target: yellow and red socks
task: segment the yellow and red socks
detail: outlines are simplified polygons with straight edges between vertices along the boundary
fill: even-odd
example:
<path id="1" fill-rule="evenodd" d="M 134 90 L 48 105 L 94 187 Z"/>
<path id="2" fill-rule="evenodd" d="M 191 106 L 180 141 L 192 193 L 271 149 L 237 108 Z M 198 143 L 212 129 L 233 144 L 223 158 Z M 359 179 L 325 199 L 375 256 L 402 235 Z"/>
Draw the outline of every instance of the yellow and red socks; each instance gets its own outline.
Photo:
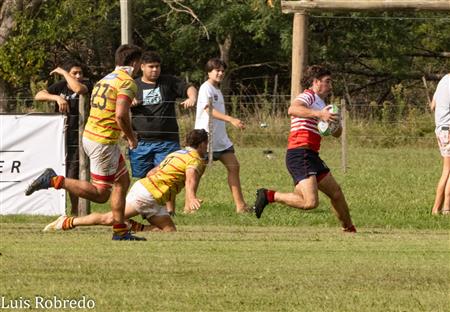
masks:
<path id="1" fill-rule="evenodd" d="M 130 230 L 133 232 L 139 232 L 144 230 L 144 224 L 138 222 L 132 219 L 129 219 L 128 221 L 130 224 Z"/>
<path id="2" fill-rule="evenodd" d="M 74 228 L 75 226 L 73 225 L 74 217 L 67 217 L 63 222 L 62 226 L 62 230 L 69 230 Z"/>
<path id="3" fill-rule="evenodd" d="M 275 201 L 274 199 L 275 191 L 273 190 L 267 190 L 265 191 L 266 199 L 267 199 L 269 203 L 273 203 Z"/>
<path id="4" fill-rule="evenodd" d="M 113 227 L 113 232 L 115 235 L 122 236 L 126 235 L 128 232 L 128 228 L 126 224 L 124 223 L 120 224 L 114 224 Z"/>
<path id="5" fill-rule="evenodd" d="M 51 186 L 55 188 L 56 189 L 61 189 L 63 185 L 64 179 L 65 179 L 64 176 L 56 176 L 52 178 L 51 179 Z"/>

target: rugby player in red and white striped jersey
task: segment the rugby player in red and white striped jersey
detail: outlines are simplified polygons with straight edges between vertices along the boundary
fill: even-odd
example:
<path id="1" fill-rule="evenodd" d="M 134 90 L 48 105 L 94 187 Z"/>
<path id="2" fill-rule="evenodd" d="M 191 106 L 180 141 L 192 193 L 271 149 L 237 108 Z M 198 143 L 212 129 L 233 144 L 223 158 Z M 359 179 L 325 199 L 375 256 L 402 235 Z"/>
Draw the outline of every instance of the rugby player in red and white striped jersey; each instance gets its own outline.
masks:
<path id="1" fill-rule="evenodd" d="M 328 121 L 335 121 L 339 117 L 327 109 L 324 100 L 332 90 L 332 80 L 330 71 L 323 66 L 313 65 L 306 69 L 302 83 L 309 87 L 295 99 L 291 104 L 288 111 L 291 117 L 291 128 L 288 140 L 288 149 L 286 155 L 286 165 L 293 179 L 295 187 L 293 193 L 283 193 L 262 188 L 257 190 L 254 208 L 258 219 L 267 205 L 273 202 L 282 203 L 294 208 L 306 210 L 317 208 L 319 202 L 318 190 L 321 191 L 330 198 L 332 209 L 340 222 L 345 232 L 356 232 L 356 228 L 352 223 L 347 203 L 344 194 L 325 163 L 319 156 L 321 137 L 317 127 L 319 120 Z M 341 136 L 342 129 L 339 129 L 332 134 L 336 137 Z"/>

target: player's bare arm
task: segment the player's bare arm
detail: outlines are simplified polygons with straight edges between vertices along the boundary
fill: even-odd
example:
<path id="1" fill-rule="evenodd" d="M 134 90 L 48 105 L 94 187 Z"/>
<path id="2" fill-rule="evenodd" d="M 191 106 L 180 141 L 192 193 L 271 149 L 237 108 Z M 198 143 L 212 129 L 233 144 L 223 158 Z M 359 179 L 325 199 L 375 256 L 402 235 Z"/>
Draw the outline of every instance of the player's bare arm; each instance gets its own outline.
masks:
<path id="1" fill-rule="evenodd" d="M 238 129 L 245 129 L 245 123 L 243 122 L 239 119 L 222 113 L 213 108 L 212 113 L 213 118 L 227 122 L 228 122 Z M 208 110 L 209 106 L 208 104 L 205 108 L 205 110 Z"/>
<path id="2" fill-rule="evenodd" d="M 131 107 L 135 107 L 141 104 L 142 103 L 138 103 L 140 102 L 135 98 L 134 98 L 131 103 Z"/>
<path id="3" fill-rule="evenodd" d="M 166 208 L 168 213 L 169 211 L 169 214 L 175 214 L 176 205 L 175 204 L 175 198 L 170 200 L 169 199 L 166 203 Z"/>
<path id="4" fill-rule="evenodd" d="M 326 107 L 319 111 L 308 108 L 305 103 L 299 100 L 294 100 L 291 104 L 288 110 L 288 114 L 295 117 L 306 118 L 317 118 L 324 121 L 333 121 L 337 119 L 338 118 L 337 114 L 332 113 L 329 109 L 326 108 Z"/>
<path id="5" fill-rule="evenodd" d="M 435 99 L 433 99 L 429 104 L 430 109 L 433 113 L 435 111 L 436 103 Z"/>
<path id="6" fill-rule="evenodd" d="M 180 103 L 185 109 L 190 108 L 195 106 L 197 99 L 197 95 L 198 93 L 196 88 L 192 86 L 191 86 L 186 90 L 188 98 L 182 102 Z"/>
<path id="7" fill-rule="evenodd" d="M 135 133 L 133 132 L 130 120 L 130 107 L 131 101 L 124 97 L 118 97 L 116 104 L 116 121 L 118 125 L 124 134 L 127 139 L 130 149 L 136 148 L 138 143 Z"/>
<path id="8" fill-rule="evenodd" d="M 56 67 L 51 73 L 50 71 L 51 76 L 53 74 L 58 74 L 64 77 L 70 89 L 74 92 L 80 95 L 81 94 L 86 94 L 88 91 L 88 87 L 79 81 L 68 72 L 62 68 L 60 67 Z"/>
<path id="9" fill-rule="evenodd" d="M 331 133 L 332 136 L 338 138 L 342 135 L 342 126 L 339 122 L 339 128 L 335 130 L 335 131 Z"/>
<path id="10" fill-rule="evenodd" d="M 67 101 L 62 97 L 58 95 L 55 95 L 51 94 L 46 90 L 40 90 L 35 96 L 35 100 L 40 101 L 53 101 L 57 103 L 59 110 L 59 112 L 64 113 L 70 112 L 69 111 L 69 105 Z"/>
<path id="11" fill-rule="evenodd" d="M 200 179 L 200 175 L 198 174 L 196 169 L 192 168 L 188 168 L 186 171 L 185 192 L 185 203 L 184 212 L 195 212 L 200 208 L 201 204 L 201 200 L 196 197 L 196 192 Z"/>

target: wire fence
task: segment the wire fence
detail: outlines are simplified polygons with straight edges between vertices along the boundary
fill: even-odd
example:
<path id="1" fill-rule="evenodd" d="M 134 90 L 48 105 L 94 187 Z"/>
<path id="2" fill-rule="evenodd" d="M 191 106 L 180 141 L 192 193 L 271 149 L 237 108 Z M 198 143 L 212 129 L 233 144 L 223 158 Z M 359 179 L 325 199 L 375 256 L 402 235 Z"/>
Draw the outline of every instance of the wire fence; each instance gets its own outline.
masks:
<path id="1" fill-rule="evenodd" d="M 348 134 L 351 143 L 358 143 L 358 140 L 370 139 L 374 144 L 376 140 L 384 139 L 399 143 L 407 141 L 412 142 L 434 140 L 434 125 L 433 116 L 425 104 L 419 107 L 402 103 L 395 103 L 386 101 L 382 103 L 370 102 L 363 102 L 349 103 L 339 98 L 331 99 L 347 116 Z M 240 119 L 246 124 L 246 129 L 242 131 L 229 127 L 229 135 L 238 142 L 251 145 L 257 145 L 262 138 L 271 141 L 276 145 L 280 145 L 280 139 L 287 138 L 290 128 L 290 120 L 288 114 L 288 110 L 290 103 L 290 95 L 281 94 L 277 95 L 263 94 L 265 95 L 232 95 L 225 98 L 227 114 Z M 14 106 L 9 106 L 9 112 L 22 114 L 41 113 L 58 113 L 53 102 L 40 102 L 30 98 L 14 98 Z M 176 119 L 179 126 L 180 137 L 183 138 L 184 133 L 194 128 L 196 111 L 195 107 L 186 109 L 177 104 L 176 109 L 176 116 L 158 117 L 158 119 Z M 173 131 L 153 131 L 149 130 L 146 134 L 177 134 Z M 156 119 L 150 116 L 132 116 L 136 119 L 144 118 L 151 122 Z M 68 118 L 78 118 L 78 112 L 68 112 Z M 70 131 L 78 133 L 79 130 L 67 129 L 70 135 L 76 135 Z M 366 131 L 368 127 L 371 131 Z"/>
<path id="2" fill-rule="evenodd" d="M 374 102 L 362 103 L 349 103 L 342 99 L 337 98 L 331 100 L 341 109 L 341 122 L 343 129 L 343 133 L 340 139 L 340 150 L 341 160 L 341 169 L 345 173 L 348 167 L 348 147 L 354 145 L 376 148 L 383 147 L 411 146 L 436 147 L 433 115 L 425 104 L 419 107 L 402 103 L 385 102 L 380 104 Z M 227 114 L 240 119 L 246 124 L 246 129 L 242 130 L 228 126 L 227 131 L 233 144 L 238 147 L 261 147 L 268 158 L 272 156 L 272 148 L 287 146 L 287 139 L 290 132 L 290 118 L 288 114 L 288 110 L 290 103 L 290 95 L 246 95 L 225 97 Z M 17 98 L 12 101 L 15 105 L 9 107 L 9 113 L 23 114 L 58 113 L 54 103 L 48 102 L 38 102 L 30 98 Z M 66 149 L 69 153 L 78 147 L 88 114 L 86 109 L 81 114 L 72 111 L 67 114 L 68 120 L 73 119 L 71 125 L 66 127 Z M 159 121 L 163 118 L 176 121 L 179 126 L 179 135 L 182 145 L 185 134 L 195 127 L 196 107 L 185 109 L 180 105 L 176 105 L 176 116 L 156 117 Z M 79 148 L 80 179 L 89 181 L 89 162 L 83 151 Z M 172 135 L 178 133 L 173 130 L 167 131 L 147 130 L 146 134 Z M 90 213 L 89 201 L 81 201 L 79 214 Z M 148 116 L 133 116 L 132 118 L 144 118 L 151 123 L 154 117 Z M 82 96 L 79 107 L 87 107 L 84 102 L 88 100 Z M 126 155 L 128 149 L 123 141 L 121 145 Z"/>

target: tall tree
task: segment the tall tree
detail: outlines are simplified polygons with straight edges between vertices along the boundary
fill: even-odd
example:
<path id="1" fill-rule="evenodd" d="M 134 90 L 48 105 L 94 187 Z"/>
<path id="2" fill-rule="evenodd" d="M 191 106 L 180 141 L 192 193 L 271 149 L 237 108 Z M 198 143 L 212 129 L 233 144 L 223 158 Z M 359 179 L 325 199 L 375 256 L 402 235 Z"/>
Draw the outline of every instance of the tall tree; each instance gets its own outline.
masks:
<path id="1" fill-rule="evenodd" d="M 13 32 L 16 26 L 16 17 L 20 14 L 31 16 L 37 11 L 43 0 L 4 0 L 0 8 L 0 47 L 4 45 Z M 11 88 L 10 81 L 3 76 L 5 75 L 0 75 L 0 112 L 4 112 L 8 110 L 8 100 L 11 95 Z M 4 68 L 0 68 L 0 72 L 6 71 Z M 0 65 L 4 65 L 1 62 Z"/>
<path id="2" fill-rule="evenodd" d="M 234 88 L 230 79 L 246 73 L 249 69 L 266 74 L 282 66 L 286 70 L 290 53 L 290 43 L 291 23 L 291 17 L 282 14 L 278 2 L 274 5 L 270 2 L 262 0 L 220 0 L 216 1 L 200 0 L 164 0 L 165 7 L 152 0 L 141 0 L 137 2 L 138 8 L 135 26 L 145 45 L 151 48 L 157 49 L 168 59 L 164 66 L 170 66 L 169 70 L 183 72 L 195 81 L 200 82 L 203 78 L 203 66 L 210 57 L 220 56 L 229 66 L 228 74 L 223 83 L 225 94 Z"/>
<path id="3" fill-rule="evenodd" d="M 8 3 L 4 2 L 6 15 L 13 19 L 12 23 L 5 19 L 1 19 L 9 26 L 6 39 L 0 47 L 0 79 L 12 90 L 26 86 L 30 90 L 30 81 L 48 78 L 48 74 L 54 67 L 62 65 L 67 59 L 74 59 L 90 65 L 90 71 L 96 78 L 113 66 L 113 54 L 115 49 L 120 43 L 120 15 L 117 3 L 106 0 L 82 0 L 74 1 L 68 0 L 52 1 L 30 0 L 26 1 L 8 0 Z"/>

